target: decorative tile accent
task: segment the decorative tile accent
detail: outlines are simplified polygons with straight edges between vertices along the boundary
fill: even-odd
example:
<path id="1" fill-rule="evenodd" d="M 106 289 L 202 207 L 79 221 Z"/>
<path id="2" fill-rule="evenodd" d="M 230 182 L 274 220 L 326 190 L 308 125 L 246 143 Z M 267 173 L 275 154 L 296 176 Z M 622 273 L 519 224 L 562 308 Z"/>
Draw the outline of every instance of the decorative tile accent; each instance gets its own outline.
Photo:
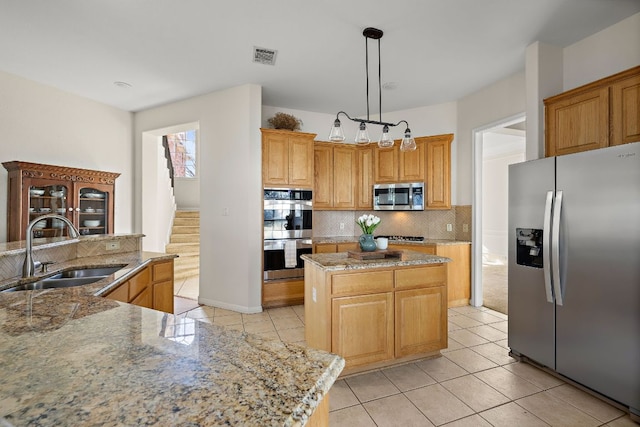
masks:
<path id="1" fill-rule="evenodd" d="M 382 211 L 315 211 L 313 217 L 313 237 L 348 236 L 355 236 L 360 234 L 360 230 L 355 223 L 356 218 L 364 214 L 373 214 L 381 218 L 382 222 L 376 230 L 376 234 L 385 235 L 397 235 L 420 236 L 430 239 L 471 240 L 471 206 L 456 206 L 449 210 L 409 212 L 396 211 L 392 212 Z M 468 224 L 468 232 L 463 232 L 463 225 Z M 447 231 L 447 224 L 452 224 L 452 231 Z M 344 229 L 340 231 L 340 223 L 344 223 Z"/>

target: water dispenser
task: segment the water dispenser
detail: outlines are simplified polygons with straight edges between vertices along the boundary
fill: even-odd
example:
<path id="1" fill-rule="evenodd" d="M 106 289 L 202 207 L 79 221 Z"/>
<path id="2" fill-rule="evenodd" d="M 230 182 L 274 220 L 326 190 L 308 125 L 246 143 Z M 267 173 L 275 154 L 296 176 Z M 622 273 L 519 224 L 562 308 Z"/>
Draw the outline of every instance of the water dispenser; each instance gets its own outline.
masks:
<path id="1" fill-rule="evenodd" d="M 516 260 L 517 264 L 527 266 L 539 268 L 543 268 L 543 230 L 539 229 L 521 228 L 516 228 Z"/>

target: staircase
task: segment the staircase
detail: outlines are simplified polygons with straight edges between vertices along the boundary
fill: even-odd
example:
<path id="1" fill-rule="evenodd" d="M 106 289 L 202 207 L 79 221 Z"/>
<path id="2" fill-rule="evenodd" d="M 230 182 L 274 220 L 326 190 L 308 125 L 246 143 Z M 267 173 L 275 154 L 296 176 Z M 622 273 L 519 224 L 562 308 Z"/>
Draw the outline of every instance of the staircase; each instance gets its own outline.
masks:
<path id="1" fill-rule="evenodd" d="M 175 214 L 170 243 L 166 245 L 165 252 L 180 255 L 174 261 L 174 280 L 183 279 L 199 275 L 199 261 L 200 241 L 199 226 L 200 220 L 199 211 L 182 211 L 178 210 Z"/>

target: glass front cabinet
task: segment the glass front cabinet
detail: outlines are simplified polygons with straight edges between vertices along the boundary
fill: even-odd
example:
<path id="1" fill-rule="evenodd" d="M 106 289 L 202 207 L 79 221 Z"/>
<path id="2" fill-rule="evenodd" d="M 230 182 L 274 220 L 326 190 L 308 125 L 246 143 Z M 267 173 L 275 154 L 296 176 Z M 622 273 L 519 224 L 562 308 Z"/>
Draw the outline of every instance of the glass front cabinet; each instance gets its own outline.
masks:
<path id="1" fill-rule="evenodd" d="M 56 214 L 64 216 L 73 222 L 82 235 L 113 233 L 114 201 L 115 180 L 120 174 L 116 173 L 48 165 L 14 161 L 3 163 L 8 175 L 7 241 L 25 240 L 27 225 L 45 214 Z M 68 232 L 65 222 L 56 218 L 44 218 L 34 224 L 33 229 L 34 238 L 67 236 Z"/>

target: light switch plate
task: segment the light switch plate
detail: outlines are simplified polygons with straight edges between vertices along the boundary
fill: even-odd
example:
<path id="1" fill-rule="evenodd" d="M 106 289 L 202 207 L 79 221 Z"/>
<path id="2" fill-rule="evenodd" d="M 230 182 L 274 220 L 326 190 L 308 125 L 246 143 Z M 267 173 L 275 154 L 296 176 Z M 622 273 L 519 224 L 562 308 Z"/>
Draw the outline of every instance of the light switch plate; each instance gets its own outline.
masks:
<path id="1" fill-rule="evenodd" d="M 115 250 L 120 249 L 120 242 L 118 241 L 114 241 L 110 242 L 107 242 L 106 245 L 106 250 Z"/>

